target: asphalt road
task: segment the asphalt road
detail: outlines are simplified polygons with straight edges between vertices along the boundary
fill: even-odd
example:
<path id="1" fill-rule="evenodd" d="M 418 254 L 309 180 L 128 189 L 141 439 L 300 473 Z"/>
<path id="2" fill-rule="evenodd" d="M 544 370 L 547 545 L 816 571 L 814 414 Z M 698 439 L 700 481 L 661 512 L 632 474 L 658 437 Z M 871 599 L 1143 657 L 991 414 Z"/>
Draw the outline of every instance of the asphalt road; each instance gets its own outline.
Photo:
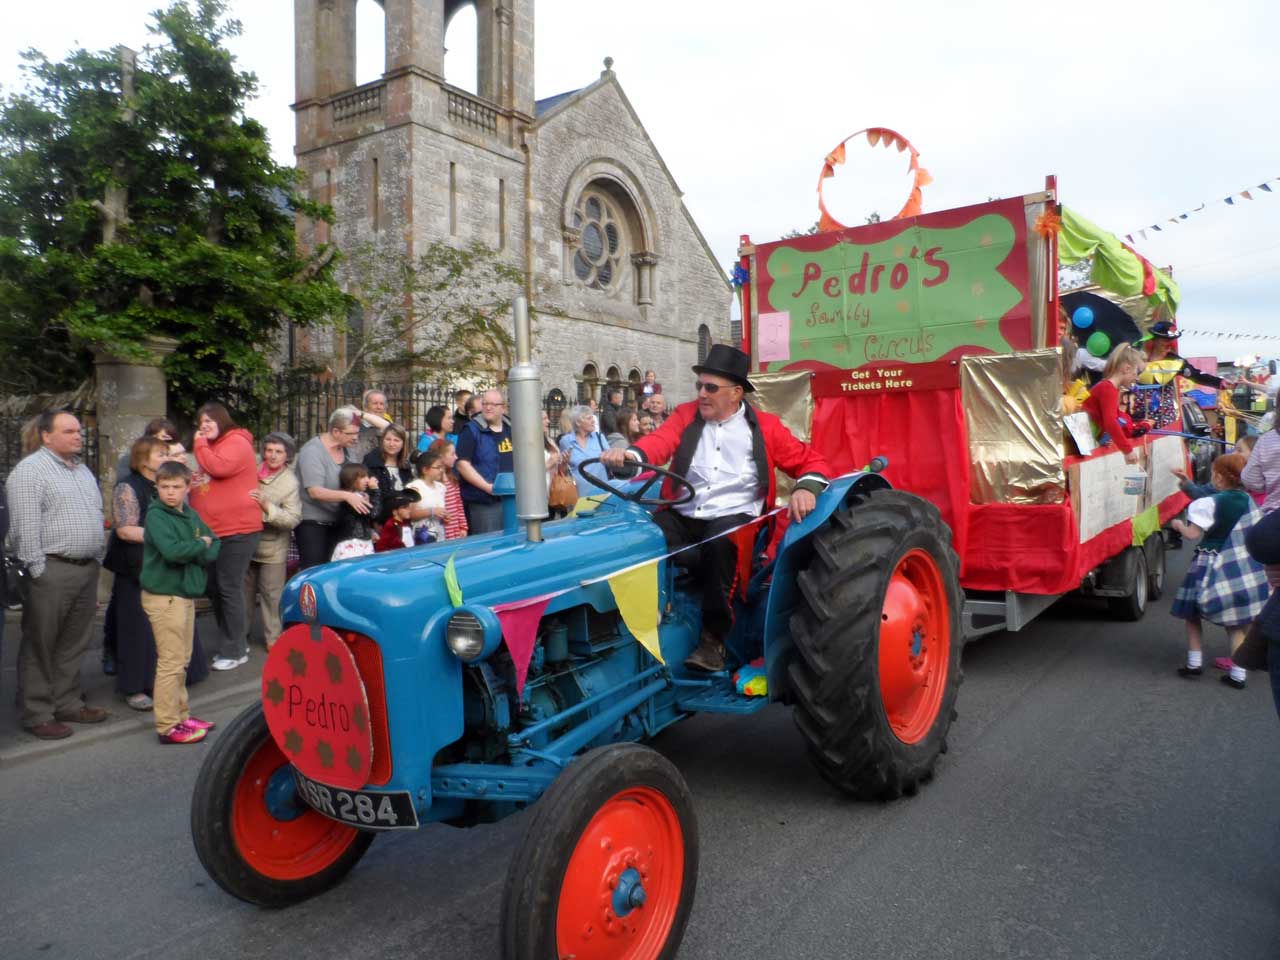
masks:
<path id="1" fill-rule="evenodd" d="M 1035 958 L 1272 958 L 1280 955 L 1280 729 L 1264 676 L 1237 693 L 1209 675 L 1190 683 L 1172 673 L 1182 654 L 1181 624 L 1168 617 L 1168 595 L 1138 624 L 1113 624 L 1094 611 L 1055 609 L 1021 633 L 988 637 L 968 646 L 957 722 L 936 778 L 917 797 L 886 805 L 850 803 L 812 773 L 787 710 L 774 706 L 751 718 L 701 717 L 665 732 L 655 744 L 684 771 L 694 794 L 701 830 L 701 865 L 696 902 L 681 958 Z M 508 861 L 529 816 L 467 831 L 440 827 L 380 838 L 345 883 L 323 897 L 284 911 L 260 911 L 225 896 L 202 872 L 188 840 L 188 803 L 203 748 L 160 748 L 148 733 L 130 733 L 106 742 L 0 770 L 0 958 L 21 958 L 426 957 L 497 958 L 498 906 Z M 1171 555 L 1171 588 L 1185 565 L 1185 553 Z M 225 722 L 236 712 L 228 706 L 213 716 Z"/>

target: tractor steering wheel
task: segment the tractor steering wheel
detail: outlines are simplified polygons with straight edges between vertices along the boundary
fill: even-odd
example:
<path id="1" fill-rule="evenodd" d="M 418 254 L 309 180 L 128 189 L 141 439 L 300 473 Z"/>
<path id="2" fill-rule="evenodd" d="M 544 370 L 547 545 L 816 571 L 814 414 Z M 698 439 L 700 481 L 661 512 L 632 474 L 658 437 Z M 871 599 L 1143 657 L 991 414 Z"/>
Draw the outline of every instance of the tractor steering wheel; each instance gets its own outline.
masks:
<path id="1" fill-rule="evenodd" d="M 637 472 L 650 472 L 654 474 L 638 488 L 634 490 L 624 490 L 588 472 L 583 468 L 601 462 L 598 457 L 580 462 L 578 468 L 580 475 L 593 485 L 624 500 L 643 506 L 653 506 L 666 507 L 681 505 L 693 499 L 696 492 L 689 480 L 664 468 L 645 463 L 635 462 L 633 469 Z M 685 488 L 686 495 L 677 499 L 644 496 L 656 481 L 668 477 L 679 487 Z"/>

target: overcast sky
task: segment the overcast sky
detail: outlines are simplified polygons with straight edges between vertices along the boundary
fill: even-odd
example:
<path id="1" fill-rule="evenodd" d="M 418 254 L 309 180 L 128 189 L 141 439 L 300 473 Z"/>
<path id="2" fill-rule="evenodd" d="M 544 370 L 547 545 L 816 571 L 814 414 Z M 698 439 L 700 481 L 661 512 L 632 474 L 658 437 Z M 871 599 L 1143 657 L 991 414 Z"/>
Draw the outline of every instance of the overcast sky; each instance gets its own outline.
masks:
<path id="1" fill-rule="evenodd" d="M 536 89 L 538 98 L 583 86 L 597 78 L 606 54 L 723 267 L 734 262 L 739 234 L 764 242 L 817 219 L 815 185 L 824 154 L 846 136 L 869 125 L 893 127 L 912 141 L 937 182 L 925 190 L 925 210 L 937 210 L 1042 189 L 1045 174 L 1058 175 L 1061 201 L 1118 235 L 1134 232 L 1136 249 L 1158 265 L 1171 265 L 1184 295 L 1178 321 L 1183 328 L 1280 335 L 1275 306 L 1280 267 L 1280 182 L 1228 207 L 1221 199 L 1280 175 L 1276 50 L 1280 37 L 1280 5 L 1242 0 L 1155 3 L 1082 0 L 1066 5 L 990 0 L 882 4 L 743 0 L 649 0 L 642 4 L 600 0 L 542 0 L 536 14 Z M 18 51 L 32 46 L 57 59 L 71 48 L 145 44 L 147 15 L 161 0 L 48 0 L 8 5 L 0 58 L 0 85 L 20 83 Z M 258 74 L 262 94 L 249 111 L 268 126 L 277 158 L 292 159 L 293 23 L 290 0 L 231 0 L 246 33 L 234 46 L 242 66 Z M 907 181 L 901 154 L 861 149 L 834 183 L 833 214 L 853 224 L 873 210 L 889 216 L 901 206 Z M 381 14 L 373 0 L 360 0 L 360 80 L 374 79 L 381 71 Z M 1245 352 L 1280 355 L 1280 344 L 1183 337 L 1182 353 L 1232 359 Z M 460 19 L 450 30 L 449 80 L 474 90 L 474 61 L 466 62 Z M 1203 203 L 1209 205 L 1180 226 L 1166 221 Z M 1141 241 L 1135 231 L 1153 222 L 1165 228 Z"/>

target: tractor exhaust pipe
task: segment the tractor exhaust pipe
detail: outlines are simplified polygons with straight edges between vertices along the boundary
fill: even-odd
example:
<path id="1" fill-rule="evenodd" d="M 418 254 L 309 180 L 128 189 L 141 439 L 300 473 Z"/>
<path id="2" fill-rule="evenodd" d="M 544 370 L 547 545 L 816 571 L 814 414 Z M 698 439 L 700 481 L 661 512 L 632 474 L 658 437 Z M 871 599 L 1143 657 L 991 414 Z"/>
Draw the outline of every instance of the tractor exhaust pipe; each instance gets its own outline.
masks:
<path id="1" fill-rule="evenodd" d="M 539 368 L 532 361 L 532 334 L 526 298 L 521 294 L 513 299 L 513 314 L 516 362 L 508 372 L 509 413 L 512 431 L 515 483 L 516 517 L 525 523 L 528 542 L 542 542 L 541 523 L 548 514 L 548 506 L 543 436 L 541 419 L 542 401 Z"/>

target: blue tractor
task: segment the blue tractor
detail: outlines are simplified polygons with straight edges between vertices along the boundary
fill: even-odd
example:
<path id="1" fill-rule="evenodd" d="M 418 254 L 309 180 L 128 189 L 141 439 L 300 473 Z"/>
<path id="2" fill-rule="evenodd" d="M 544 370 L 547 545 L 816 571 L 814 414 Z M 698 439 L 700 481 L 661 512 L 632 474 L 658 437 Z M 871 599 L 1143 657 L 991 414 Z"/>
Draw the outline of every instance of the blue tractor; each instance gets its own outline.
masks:
<path id="1" fill-rule="evenodd" d="M 734 665 L 761 663 L 768 694 L 741 693 L 730 672 L 705 675 L 680 666 L 699 639 L 701 617 L 696 550 L 672 557 L 651 514 L 671 504 L 649 494 L 666 471 L 598 482 L 609 493 L 591 498 L 570 518 L 547 524 L 538 380 L 523 301 L 516 302 L 517 363 L 508 376 L 516 473 L 498 478 L 508 494 L 505 532 L 330 563 L 292 578 L 282 605 L 287 630 L 268 657 L 261 702 L 244 711 L 215 740 L 193 791 L 192 828 L 197 853 L 212 878 L 233 896 L 274 908 L 316 895 L 342 880 L 382 830 L 489 823 L 532 805 L 528 832 L 510 867 L 501 910 L 504 958 L 654 958 L 675 956 L 693 903 L 698 867 L 698 832 L 689 790 L 677 768 L 643 741 L 700 712 L 751 714 L 776 701 L 789 705 L 820 775 L 855 798 L 888 799 L 915 792 L 944 750 L 960 677 L 962 598 L 948 528 L 928 501 L 893 489 L 872 469 L 834 479 L 811 514 L 771 545 L 766 527 L 753 547 L 754 569 L 727 645 Z M 627 627 L 610 583 L 619 573 L 656 564 L 656 657 Z M 525 612 L 527 645 L 517 657 L 509 614 Z"/>

